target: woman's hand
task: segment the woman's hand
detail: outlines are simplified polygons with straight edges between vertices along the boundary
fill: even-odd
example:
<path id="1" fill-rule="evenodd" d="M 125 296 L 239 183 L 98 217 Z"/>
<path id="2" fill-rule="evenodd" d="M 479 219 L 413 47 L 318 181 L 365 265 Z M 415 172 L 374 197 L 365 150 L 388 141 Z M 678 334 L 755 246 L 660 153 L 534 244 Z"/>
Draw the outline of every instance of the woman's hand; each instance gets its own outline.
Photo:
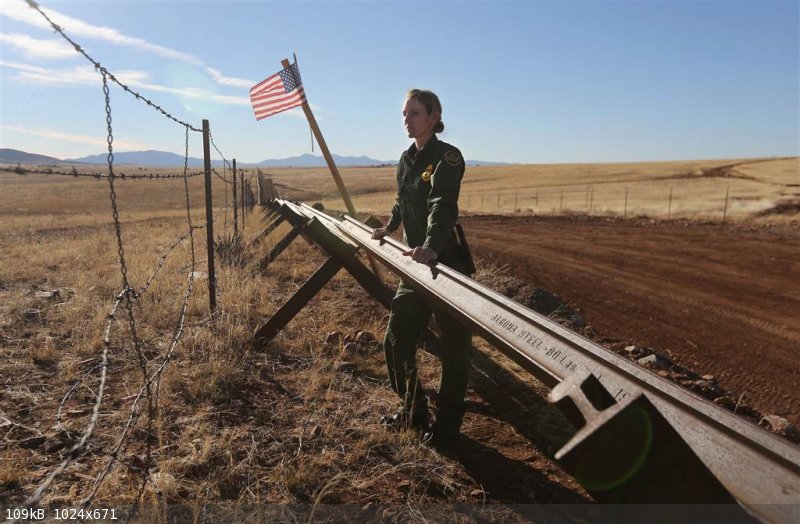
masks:
<path id="1" fill-rule="evenodd" d="M 435 263 L 438 257 L 437 253 L 432 249 L 425 247 L 420 246 L 401 253 L 405 256 L 411 256 L 412 260 L 413 260 L 419 263 L 431 265 L 431 264 Z"/>
<path id="2" fill-rule="evenodd" d="M 379 240 L 383 238 L 391 233 L 386 227 L 378 227 L 380 228 L 375 228 L 373 232 L 371 237 L 372 239 Z"/>

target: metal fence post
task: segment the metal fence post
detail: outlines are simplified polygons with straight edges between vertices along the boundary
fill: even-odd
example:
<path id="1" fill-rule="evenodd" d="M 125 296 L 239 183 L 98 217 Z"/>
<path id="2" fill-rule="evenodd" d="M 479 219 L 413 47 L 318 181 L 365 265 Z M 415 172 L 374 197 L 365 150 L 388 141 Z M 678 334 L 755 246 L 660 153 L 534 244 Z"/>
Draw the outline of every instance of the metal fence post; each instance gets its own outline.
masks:
<path id="1" fill-rule="evenodd" d="M 209 122 L 205 118 L 202 122 L 204 159 L 206 210 L 207 247 L 208 255 L 208 278 L 210 309 L 213 315 L 216 308 L 216 282 L 214 260 L 214 245 L 213 222 L 211 173 Z"/>
<path id="2" fill-rule="evenodd" d="M 233 212 L 234 232 L 235 236 L 238 232 L 238 213 L 237 190 L 237 176 L 236 159 L 232 159 L 232 180 L 233 202 Z"/>
<path id="3" fill-rule="evenodd" d="M 728 207 L 729 193 L 730 188 L 729 187 L 726 189 L 726 193 L 724 205 L 722 223 L 724 225 L 726 221 L 727 211 Z"/>
<path id="4" fill-rule="evenodd" d="M 240 175 L 241 196 L 242 226 L 244 230 L 245 223 L 246 209 L 245 194 L 244 171 Z"/>

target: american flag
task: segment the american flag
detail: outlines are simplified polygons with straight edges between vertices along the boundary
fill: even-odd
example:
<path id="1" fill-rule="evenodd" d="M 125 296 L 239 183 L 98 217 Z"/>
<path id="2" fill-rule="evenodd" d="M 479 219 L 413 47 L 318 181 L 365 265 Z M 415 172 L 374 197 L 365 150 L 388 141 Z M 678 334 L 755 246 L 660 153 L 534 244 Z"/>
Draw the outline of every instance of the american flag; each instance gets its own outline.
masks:
<path id="1" fill-rule="evenodd" d="M 297 64 L 295 63 L 277 73 L 272 75 L 254 86 L 250 90 L 250 96 L 256 119 L 260 120 L 289 109 L 302 105 L 306 100 Z"/>

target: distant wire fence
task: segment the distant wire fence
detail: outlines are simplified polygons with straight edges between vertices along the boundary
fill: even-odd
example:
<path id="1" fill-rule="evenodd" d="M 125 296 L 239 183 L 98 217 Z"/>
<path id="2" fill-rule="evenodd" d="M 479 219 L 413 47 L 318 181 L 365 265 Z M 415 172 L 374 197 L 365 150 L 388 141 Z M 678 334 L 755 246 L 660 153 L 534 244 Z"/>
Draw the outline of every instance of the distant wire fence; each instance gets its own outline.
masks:
<path id="1" fill-rule="evenodd" d="M 605 217 L 666 219 L 704 219 L 724 222 L 735 213 L 760 211 L 757 200 L 748 194 L 736 195 L 730 186 L 723 186 L 715 194 L 697 195 L 692 188 L 667 188 L 658 193 L 650 188 L 640 190 L 622 187 L 597 189 L 590 186 L 578 190 L 573 187 L 566 189 L 555 188 L 488 191 L 462 191 L 459 200 L 459 208 L 462 213 L 570 216 L 579 215 Z M 361 208 L 387 214 L 395 200 L 394 196 L 379 196 L 361 195 L 354 198 Z"/>
<path id="2" fill-rule="evenodd" d="M 223 159 L 223 175 L 210 168 L 209 151 L 204 152 L 206 168 L 201 172 L 189 173 L 189 131 L 204 132 L 209 139 L 208 124 L 204 119 L 202 130 L 176 118 L 160 106 L 118 81 L 114 75 L 89 55 L 43 12 L 35 1 L 26 0 L 29 5 L 43 16 L 55 31 L 65 39 L 82 55 L 93 64 L 101 77 L 104 97 L 108 151 L 106 159 L 107 169 L 105 173 L 82 172 L 75 167 L 63 173 L 52 169 L 3 168 L 21 175 L 32 174 L 88 177 L 108 180 L 119 267 L 122 280 L 122 289 L 117 295 L 106 318 L 100 362 L 89 371 L 100 371 L 99 384 L 93 405 L 91 419 L 82 431 L 81 438 L 68 451 L 59 465 L 50 471 L 21 507 L 32 508 L 38 506 L 52 484 L 85 450 L 87 442 L 95 429 L 106 390 L 110 355 L 113 349 L 111 333 L 121 307 L 125 310 L 130 338 L 129 343 L 134 351 L 142 379 L 142 384 L 132 404 L 127 422 L 114 447 L 107 455 L 106 464 L 93 482 L 90 492 L 80 502 L 84 508 L 94 499 L 115 463 L 121 461 L 121 452 L 130 442 L 131 431 L 145 412 L 145 458 L 140 468 L 142 477 L 137 500 L 141 501 L 153 467 L 152 446 L 155 439 L 154 428 L 163 371 L 171 360 L 184 332 L 187 308 L 195 287 L 194 283 L 197 265 L 194 230 L 207 228 L 209 235 L 209 280 L 214 279 L 213 225 L 220 213 L 225 213 L 226 227 L 228 206 L 227 185 L 234 184 L 234 211 L 237 207 L 235 159 L 230 180 L 226 177 L 226 166 L 231 166 L 214 143 L 214 148 Z M 159 258 L 154 269 L 143 285 L 136 289 L 130 279 L 115 184 L 116 180 L 161 180 L 182 178 L 186 211 L 187 229 Z M 112 111 L 109 80 L 167 118 L 184 127 L 184 162 L 182 174 L 145 173 L 127 174 L 115 172 L 113 144 Z M 176 248 L 187 240 L 190 244 L 191 264 L 189 268 L 187 286 L 178 312 L 169 347 L 160 357 L 148 361 L 143 352 L 135 310 L 135 305 L 147 292 Z M 193 225 L 188 179 L 201 175 L 206 177 L 206 222 L 201 225 Z M 212 215 L 210 177 L 212 172 L 225 182 L 226 194 L 225 205 Z M 88 377 L 88 373 L 67 391 L 58 409 L 56 425 L 60 426 L 62 409 L 75 388 Z M 242 197 L 246 196 L 242 183 Z"/>
<path id="3" fill-rule="evenodd" d="M 19 164 L 13 168 L 0 166 L 0 171 L 12 172 L 21 175 L 35 174 L 42 175 L 67 176 L 78 178 L 86 178 L 105 179 L 109 178 L 109 173 L 86 172 L 78 171 L 75 167 L 65 172 L 51 168 L 37 169 L 21 166 L 23 165 Z M 116 173 L 113 175 L 116 179 L 127 180 L 155 180 L 178 179 L 191 178 L 205 175 L 203 171 L 185 174 L 145 173 L 128 174 L 122 173 Z"/>

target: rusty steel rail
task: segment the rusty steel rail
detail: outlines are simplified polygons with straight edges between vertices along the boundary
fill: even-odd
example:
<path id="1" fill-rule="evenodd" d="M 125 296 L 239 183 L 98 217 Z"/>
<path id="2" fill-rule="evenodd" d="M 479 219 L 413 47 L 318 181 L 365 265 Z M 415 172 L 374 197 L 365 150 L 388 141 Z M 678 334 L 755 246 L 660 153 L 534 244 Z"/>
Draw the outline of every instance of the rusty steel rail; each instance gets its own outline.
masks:
<path id="1" fill-rule="evenodd" d="M 377 258 L 435 305 L 447 310 L 551 388 L 551 401 L 561 404 L 566 397 L 572 409 L 584 424 L 576 436 L 556 455 L 568 453 L 578 440 L 608 421 L 603 415 L 605 409 L 589 397 L 586 377 L 594 377 L 618 407 L 636 398 L 644 397 L 663 417 L 730 495 L 752 515 L 766 522 L 797 522 L 800 505 L 800 448 L 776 436 L 573 332 L 533 311 L 443 265 L 431 267 L 416 263 L 401 253 L 408 247 L 392 239 L 371 240 L 372 228 L 347 216 L 339 220 L 307 205 L 278 200 L 274 204 L 309 218 L 316 218 L 329 231 L 348 244 L 355 245 Z"/>

